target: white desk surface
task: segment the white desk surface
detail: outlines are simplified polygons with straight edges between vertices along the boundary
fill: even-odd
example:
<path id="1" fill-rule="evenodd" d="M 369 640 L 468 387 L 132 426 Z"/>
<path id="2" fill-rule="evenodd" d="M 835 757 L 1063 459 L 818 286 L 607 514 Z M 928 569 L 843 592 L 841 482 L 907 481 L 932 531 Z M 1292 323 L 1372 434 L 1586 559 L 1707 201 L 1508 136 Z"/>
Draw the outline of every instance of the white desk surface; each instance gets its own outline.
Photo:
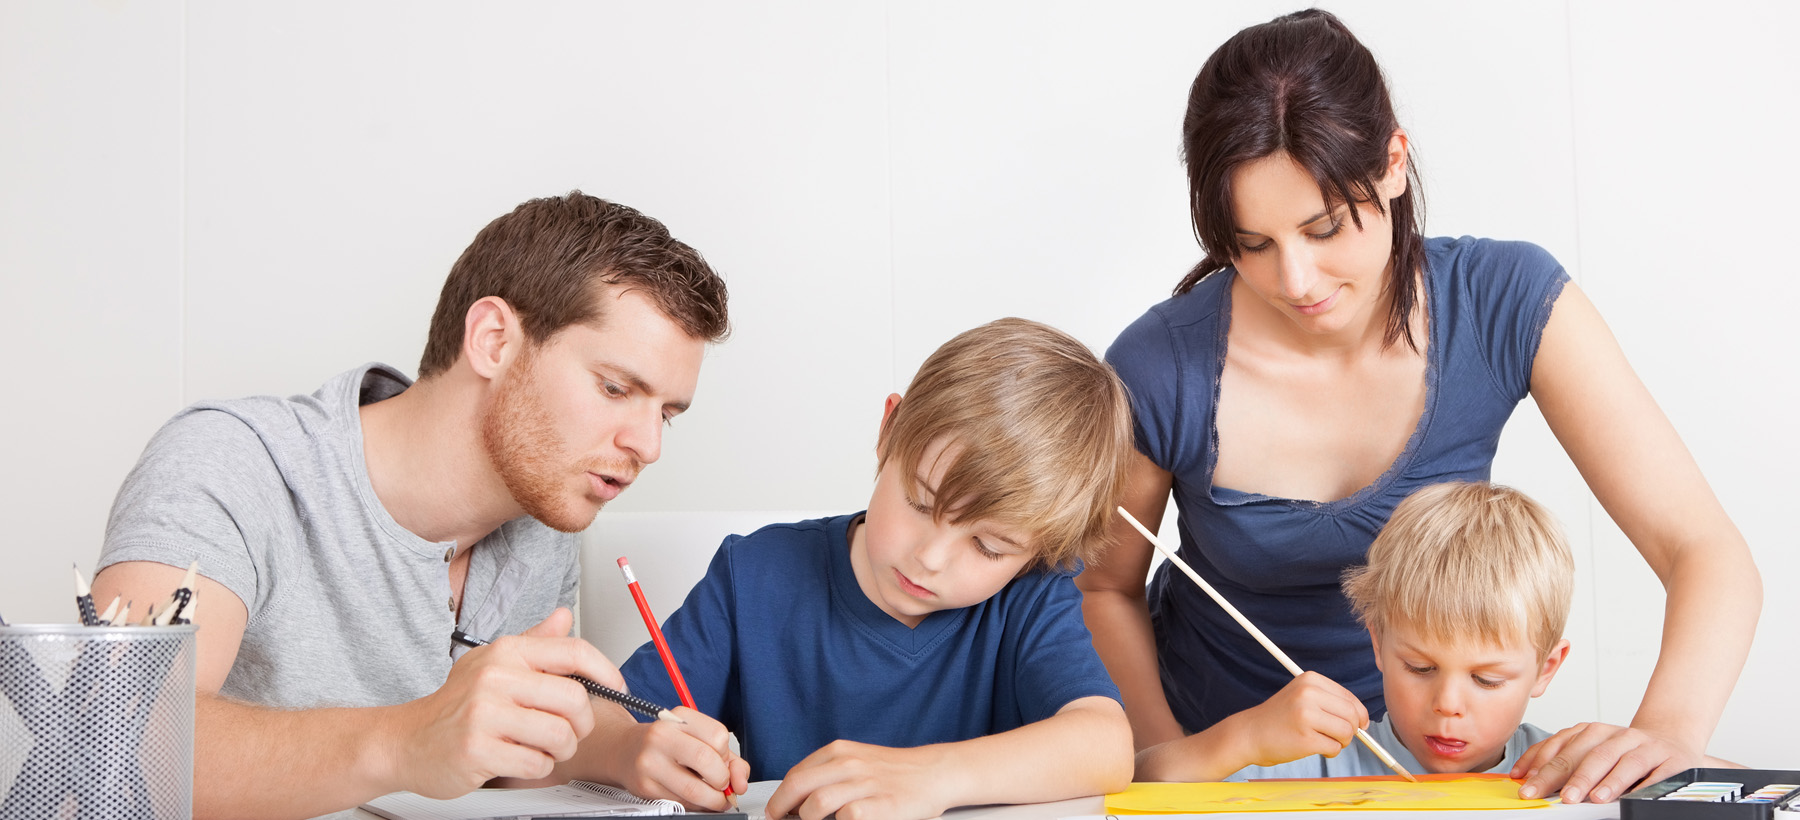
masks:
<path id="1" fill-rule="evenodd" d="M 1421 820 L 1421 815 L 1452 814 L 1476 820 L 1617 820 L 1620 813 L 1618 803 L 1565 805 L 1555 804 L 1543 809 L 1469 811 L 1465 812 L 1383 811 L 1364 810 L 1350 811 L 1219 813 L 1200 815 L 1144 815 L 1140 817 L 1166 820 L 1203 818 L 1207 820 L 1363 820 Z M 1103 797 L 1095 796 L 1048 803 L 1002 806 L 985 806 L 954 809 L 944 815 L 944 820 L 1060 820 L 1064 818 L 1100 819 L 1105 817 Z M 754 818 L 761 818 L 763 806 L 780 781 L 758 781 L 741 800 L 740 808 Z M 323 816 L 316 820 L 382 820 L 380 816 L 358 809 Z"/>

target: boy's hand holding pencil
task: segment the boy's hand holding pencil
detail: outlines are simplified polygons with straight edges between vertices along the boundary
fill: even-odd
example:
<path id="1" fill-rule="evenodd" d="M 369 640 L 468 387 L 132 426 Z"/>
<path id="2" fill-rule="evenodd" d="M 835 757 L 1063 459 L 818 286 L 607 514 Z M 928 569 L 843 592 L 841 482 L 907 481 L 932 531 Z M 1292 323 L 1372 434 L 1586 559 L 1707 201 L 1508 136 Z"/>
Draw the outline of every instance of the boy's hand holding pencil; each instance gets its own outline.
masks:
<path id="1" fill-rule="evenodd" d="M 749 763 L 731 751 L 729 731 L 719 721 L 683 705 L 672 709 L 684 722 L 660 721 L 638 724 L 621 710 L 614 710 L 616 723 L 604 730 L 608 736 L 605 770 L 613 774 L 616 784 L 641 797 L 674 799 L 693 809 L 724 812 L 733 806 L 730 794 L 742 794 L 749 783 Z"/>
<path id="2" fill-rule="evenodd" d="M 616 561 L 682 705 L 676 712 L 686 722 L 677 728 L 650 727 L 631 732 L 632 742 L 621 746 L 622 754 L 610 771 L 625 772 L 623 785 L 635 794 L 680 800 L 689 807 L 721 812 L 736 806 L 734 795 L 743 794 L 748 784 L 749 764 L 731 751 L 729 730 L 717 721 L 698 711 L 694 700 L 626 557 L 619 557 Z"/>

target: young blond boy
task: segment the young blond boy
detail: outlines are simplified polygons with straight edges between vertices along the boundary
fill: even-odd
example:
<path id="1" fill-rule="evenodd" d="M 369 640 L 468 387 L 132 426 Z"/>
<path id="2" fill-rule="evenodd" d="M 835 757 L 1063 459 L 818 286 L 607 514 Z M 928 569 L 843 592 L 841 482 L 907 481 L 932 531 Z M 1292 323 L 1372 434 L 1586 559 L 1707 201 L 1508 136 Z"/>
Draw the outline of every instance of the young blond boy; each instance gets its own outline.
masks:
<path id="1" fill-rule="evenodd" d="M 878 475 L 867 512 L 769 527 L 725 540 L 701 581 L 663 629 L 702 715 L 679 709 L 689 725 L 659 722 L 632 725 L 615 738 L 617 781 L 635 792 L 717 809 L 725 785 L 741 791 L 747 779 L 783 779 L 766 805 L 769 815 L 925 818 L 959 805 L 1051 801 L 1123 789 L 1131 775 L 1131 735 L 1116 689 L 1092 647 L 1071 572 L 1101 549 L 1132 446 L 1128 399 L 1113 371 L 1074 338 L 1036 322 L 1006 318 L 958 335 L 926 360 L 904 395 L 888 396 L 878 437 Z M 620 667 L 634 694 L 669 704 L 676 698 L 656 651 L 646 644 Z M 743 759 L 718 752 L 725 728 L 738 734 Z"/>
<path id="2" fill-rule="evenodd" d="M 1353 734 L 1359 725 L 1411 772 L 1508 772 L 1527 748 L 1549 736 L 1543 730 L 1521 721 L 1529 700 L 1542 694 L 1569 653 L 1569 642 L 1562 637 L 1573 588 L 1573 560 L 1559 526 L 1543 508 L 1517 490 L 1485 483 L 1449 483 L 1427 486 L 1403 500 L 1373 543 L 1364 566 L 1347 571 L 1343 588 L 1354 612 L 1370 632 L 1388 714 L 1371 725 L 1360 702 L 1346 690 L 1318 674 L 1304 674 L 1263 705 L 1239 713 L 1178 748 L 1169 743 L 1139 754 L 1138 780 L 1236 780 L 1273 777 L 1330 777 L 1386 774 L 1391 771 Z"/>

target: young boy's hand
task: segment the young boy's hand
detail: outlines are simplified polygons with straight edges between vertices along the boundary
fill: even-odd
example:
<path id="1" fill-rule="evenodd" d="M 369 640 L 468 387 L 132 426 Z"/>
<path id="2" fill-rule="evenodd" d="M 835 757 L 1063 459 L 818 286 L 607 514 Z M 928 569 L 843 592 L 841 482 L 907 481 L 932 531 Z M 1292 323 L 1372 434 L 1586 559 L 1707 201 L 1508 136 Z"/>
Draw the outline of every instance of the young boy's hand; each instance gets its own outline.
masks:
<path id="1" fill-rule="evenodd" d="M 1368 725 L 1368 713 L 1360 700 L 1345 688 L 1319 673 L 1308 671 L 1295 678 L 1268 700 L 1232 717 L 1242 718 L 1251 729 L 1241 736 L 1247 741 L 1245 764 L 1266 766 L 1283 763 L 1316 754 L 1333 757 L 1355 740 L 1357 730 Z"/>
<path id="2" fill-rule="evenodd" d="M 1234 714 L 1201 732 L 1141 750 L 1136 757 L 1135 780 L 1149 782 L 1197 782 L 1221 780 L 1249 765 L 1274 765 L 1317 754 L 1334 756 L 1355 739 L 1356 730 L 1368 724 L 1367 710 L 1353 694 L 1321 674 L 1305 671 L 1264 703 Z"/>
<path id="3" fill-rule="evenodd" d="M 623 726 L 611 737 L 611 762 L 608 768 L 617 784 L 642 797 L 674 799 L 693 809 L 722 812 L 732 807 L 723 790 L 729 785 L 733 794 L 743 794 L 748 786 L 749 764 L 730 750 L 729 731 L 715 719 L 685 707 L 677 707 L 672 711 L 687 723 L 661 721 Z"/>
<path id="4" fill-rule="evenodd" d="M 941 798 L 947 775 L 940 764 L 942 757 L 935 747 L 895 748 L 838 740 L 811 754 L 790 769 L 766 805 L 767 816 L 772 819 L 796 813 L 804 820 L 821 820 L 835 813 L 843 820 L 911 820 L 938 816 L 950 807 Z"/>

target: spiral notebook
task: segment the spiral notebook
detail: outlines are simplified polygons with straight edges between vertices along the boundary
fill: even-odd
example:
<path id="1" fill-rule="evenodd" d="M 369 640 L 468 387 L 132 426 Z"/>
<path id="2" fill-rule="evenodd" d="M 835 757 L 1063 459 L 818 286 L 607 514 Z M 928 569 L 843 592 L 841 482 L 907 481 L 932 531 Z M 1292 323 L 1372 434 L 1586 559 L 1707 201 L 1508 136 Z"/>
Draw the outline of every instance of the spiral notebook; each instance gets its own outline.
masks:
<path id="1" fill-rule="evenodd" d="M 391 820 L 512 820 L 523 818 L 666 815 L 684 813 L 684 808 L 679 803 L 668 800 L 647 800 L 618 788 L 582 781 L 574 781 L 566 785 L 528 789 L 481 789 L 457 798 L 442 801 L 407 792 L 389 794 L 363 804 L 362 808 Z"/>

